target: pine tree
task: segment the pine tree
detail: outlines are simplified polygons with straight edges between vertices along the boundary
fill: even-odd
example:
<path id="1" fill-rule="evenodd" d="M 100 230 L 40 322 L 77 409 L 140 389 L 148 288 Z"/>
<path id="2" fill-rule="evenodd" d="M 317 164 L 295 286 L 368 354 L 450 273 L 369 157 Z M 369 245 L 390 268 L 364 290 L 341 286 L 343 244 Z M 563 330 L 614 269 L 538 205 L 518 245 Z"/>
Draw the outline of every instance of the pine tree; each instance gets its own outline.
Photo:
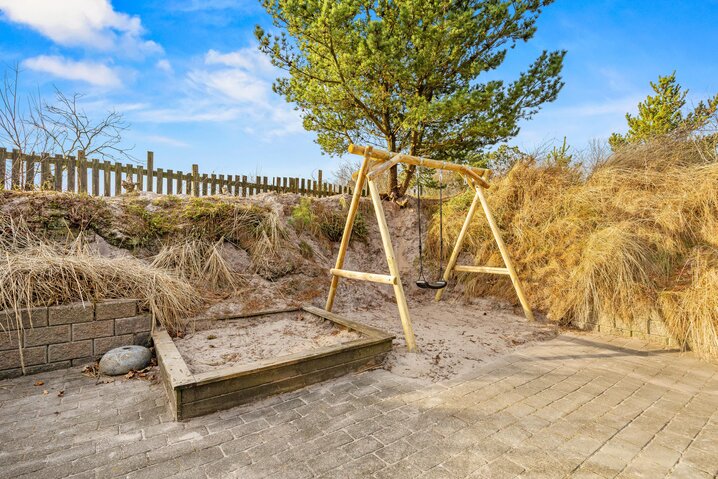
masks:
<path id="1" fill-rule="evenodd" d="M 317 132 L 317 143 L 329 154 L 344 154 L 349 142 L 377 145 L 387 149 L 449 161 L 465 161 L 485 148 L 516 135 L 519 121 L 533 116 L 545 102 L 553 101 L 563 85 L 560 77 L 565 51 L 544 52 L 510 84 L 498 79 L 483 81 L 480 74 L 495 70 L 503 63 L 510 48 L 533 37 L 537 17 L 550 0 L 262 0 L 279 34 L 273 34 L 256 27 L 261 50 L 268 54 L 275 65 L 287 71 L 290 76 L 277 79 L 273 89 L 299 108 L 306 130 Z M 412 178 L 414 167 L 408 167 L 400 185 L 396 166 L 390 171 L 390 188 L 394 198 L 403 195 Z"/>
<path id="2" fill-rule="evenodd" d="M 615 132 L 610 136 L 609 141 L 611 148 L 615 150 L 626 144 L 645 141 L 653 137 L 679 131 L 689 133 L 703 126 L 716 112 L 718 105 L 718 94 L 705 102 L 701 101 L 692 111 L 684 116 L 683 111 L 686 104 L 686 97 L 689 91 L 676 82 L 676 71 L 670 75 L 666 76 L 659 76 L 657 83 L 651 82 L 651 87 L 656 95 L 648 97 L 638 105 L 638 115 L 634 117 L 627 113 L 626 117 L 629 129 L 625 136 Z"/>

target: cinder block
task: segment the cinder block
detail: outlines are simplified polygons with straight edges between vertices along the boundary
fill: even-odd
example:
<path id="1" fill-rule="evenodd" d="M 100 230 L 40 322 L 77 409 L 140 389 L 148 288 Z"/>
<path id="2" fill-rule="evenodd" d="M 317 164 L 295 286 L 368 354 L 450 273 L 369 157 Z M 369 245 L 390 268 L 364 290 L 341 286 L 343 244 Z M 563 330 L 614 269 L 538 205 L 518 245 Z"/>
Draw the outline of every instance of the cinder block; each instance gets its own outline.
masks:
<path id="1" fill-rule="evenodd" d="M 19 348 L 19 344 L 17 331 L 6 331 L 0 333 L 0 351 Z"/>
<path id="2" fill-rule="evenodd" d="M 36 373 L 52 371 L 60 369 L 65 369 L 71 367 L 71 361 L 60 361 L 58 362 L 50 363 L 31 366 L 26 368 L 26 372 L 29 376 L 29 374 L 36 374 Z"/>
<path id="3" fill-rule="evenodd" d="M 93 352 L 92 345 L 92 340 L 87 340 L 83 341 L 78 341 L 59 344 L 53 344 L 48 346 L 48 352 L 49 362 L 53 362 L 92 356 Z"/>
<path id="4" fill-rule="evenodd" d="M 119 299 L 117 300 L 109 300 L 96 303 L 95 308 L 96 312 L 95 320 L 102 320 L 122 318 L 132 317 L 137 315 L 137 300 L 131 299 Z"/>
<path id="5" fill-rule="evenodd" d="M 47 326 L 48 322 L 48 308 L 44 307 L 39 308 L 23 309 L 20 313 L 23 326 L 24 329 Z M 2 327 L 8 330 L 17 330 L 17 320 L 15 312 L 11 310 L 0 311 L 0 323 Z"/>
<path id="6" fill-rule="evenodd" d="M 79 358 L 73 359 L 71 361 L 71 365 L 74 366 L 82 366 L 95 363 L 95 358 L 93 357 L 87 357 L 83 358 Z"/>
<path id="7" fill-rule="evenodd" d="M 41 328 L 28 329 L 24 330 L 25 344 L 26 347 L 61 343 L 65 343 L 71 340 L 70 333 L 70 325 L 62 325 L 58 326 L 52 326 Z"/>
<path id="8" fill-rule="evenodd" d="M 92 321 L 94 318 L 94 309 L 91 303 L 78 303 L 56 306 L 48 308 L 48 321 L 49 325 L 55 325 L 68 324 Z"/>
<path id="9" fill-rule="evenodd" d="M 23 351 L 24 360 L 26 366 L 31 366 L 46 363 L 47 361 L 47 348 L 44 346 L 37 347 L 25 348 Z M 15 349 L 0 352 L 0 370 L 20 368 L 21 367 L 19 350 Z"/>
<path id="10" fill-rule="evenodd" d="M 77 341 L 87 339 L 92 339 L 102 337 L 112 336 L 114 333 L 114 320 L 105 320 L 103 321 L 96 321 L 74 324 L 72 326 L 72 340 Z"/>
<path id="11" fill-rule="evenodd" d="M 124 334 L 144 332 L 150 331 L 151 327 L 151 315 L 141 315 L 132 317 L 122 318 L 115 319 L 115 334 L 119 335 Z"/>
<path id="12" fill-rule="evenodd" d="M 104 338 L 94 339 L 94 355 L 97 356 L 101 355 L 114 348 L 133 344 L 133 334 L 127 334 L 125 335 L 115 336 Z"/>

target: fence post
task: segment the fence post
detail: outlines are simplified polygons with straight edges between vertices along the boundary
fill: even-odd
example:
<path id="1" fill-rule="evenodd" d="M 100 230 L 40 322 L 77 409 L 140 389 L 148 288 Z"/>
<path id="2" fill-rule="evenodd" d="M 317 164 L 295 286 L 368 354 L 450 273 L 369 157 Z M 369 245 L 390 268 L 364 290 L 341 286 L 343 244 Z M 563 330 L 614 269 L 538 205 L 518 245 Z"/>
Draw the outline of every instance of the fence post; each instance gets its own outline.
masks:
<path id="1" fill-rule="evenodd" d="M 113 167 L 114 171 L 114 193 L 116 197 L 122 194 L 122 166 L 120 162 L 115 162 Z"/>
<path id="2" fill-rule="evenodd" d="M 247 195 L 247 176 L 245 175 L 242 176 L 241 185 L 241 195 L 242 197 L 246 197 Z"/>
<path id="3" fill-rule="evenodd" d="M 55 154 L 54 159 L 54 187 L 55 191 L 62 191 L 63 179 L 63 165 L 65 162 L 63 157 L 59 154 Z"/>
<path id="4" fill-rule="evenodd" d="M 85 153 L 83 150 L 79 150 L 77 154 L 78 174 L 78 193 L 87 193 L 87 185 L 88 181 L 87 172 L 87 166 L 85 158 Z"/>
<path id="5" fill-rule="evenodd" d="M 111 195 L 111 164 L 109 160 L 104 160 L 102 168 L 103 172 L 103 195 L 107 197 Z"/>
<path id="6" fill-rule="evenodd" d="M 50 176 L 50 170 L 49 155 L 46 153 L 42 153 L 40 163 L 40 190 L 46 190 L 51 189 L 49 182 Z"/>
<path id="7" fill-rule="evenodd" d="M 167 172 L 167 192 L 168 196 L 173 194 L 173 184 L 174 174 L 172 169 L 168 169 Z"/>
<path id="8" fill-rule="evenodd" d="M 13 148 L 12 152 L 11 163 L 11 189 L 20 189 L 21 163 L 21 155 L 19 150 Z"/>
<path id="9" fill-rule="evenodd" d="M 197 197 L 200 195 L 199 182 L 199 168 L 197 164 L 193 164 L 192 167 L 192 181 L 193 195 Z"/>
<path id="10" fill-rule="evenodd" d="M 151 192 L 153 191 L 154 167 L 154 157 L 152 151 L 147 151 L 147 182 L 146 191 Z"/>
<path id="11" fill-rule="evenodd" d="M 164 176 L 163 178 L 164 172 L 162 168 L 157 168 L 156 173 L 156 192 L 159 194 L 163 194 L 164 188 L 163 182 L 164 178 Z"/>
<path id="12" fill-rule="evenodd" d="M 182 186 L 183 172 L 179 170 L 176 174 L 176 192 L 179 196 L 183 191 Z"/>
<path id="13" fill-rule="evenodd" d="M 32 190 L 34 186 L 35 166 L 35 155 L 25 155 L 25 174 L 23 188 L 25 190 Z"/>
<path id="14" fill-rule="evenodd" d="M 5 189 L 6 173 L 6 148 L 0 148 L 0 190 Z"/>
<path id="15" fill-rule="evenodd" d="M 97 159 L 93 159 L 91 168 L 92 168 L 91 175 L 92 181 L 91 190 L 93 196 L 99 196 L 99 162 Z"/>

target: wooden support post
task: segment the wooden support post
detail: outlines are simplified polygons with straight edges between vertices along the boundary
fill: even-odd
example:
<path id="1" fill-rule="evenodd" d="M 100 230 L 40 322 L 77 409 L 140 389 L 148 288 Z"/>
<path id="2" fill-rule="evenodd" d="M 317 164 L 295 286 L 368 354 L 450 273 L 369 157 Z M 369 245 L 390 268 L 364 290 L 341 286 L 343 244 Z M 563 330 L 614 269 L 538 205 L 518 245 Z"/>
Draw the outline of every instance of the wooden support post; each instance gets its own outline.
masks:
<path id="1" fill-rule="evenodd" d="M 246 197 L 247 195 L 247 176 L 245 175 L 242 176 L 241 185 L 241 195 L 242 197 Z"/>
<path id="2" fill-rule="evenodd" d="M 151 151 L 147 151 L 147 182 L 146 191 L 151 192 L 153 191 L 154 169 L 153 152 Z"/>
<path id="3" fill-rule="evenodd" d="M 178 171 L 176 174 L 176 193 L 180 196 L 183 192 L 182 185 L 183 181 L 183 177 L 184 173 L 182 171 Z"/>
<path id="4" fill-rule="evenodd" d="M 168 169 L 167 172 L 167 193 L 168 195 L 172 195 L 174 190 L 173 191 L 173 187 L 174 173 L 172 169 Z"/>
<path id="5" fill-rule="evenodd" d="M 459 255 L 463 246 L 464 241 L 472 220 L 479 202 L 479 198 L 478 193 L 475 193 L 474 197 L 462 227 L 458 236 L 453 250 L 447 265 L 442 279 L 445 281 L 449 281 L 453 270 L 456 264 Z M 439 301 L 441 299 L 444 289 L 438 289 L 435 294 L 435 301 Z"/>
<path id="6" fill-rule="evenodd" d="M 217 193 L 217 179 L 216 174 L 212 173 L 210 177 L 211 178 L 210 193 L 212 195 L 216 195 Z"/>
<path id="7" fill-rule="evenodd" d="M 495 240 L 516 292 L 527 319 L 531 321 L 535 320 L 533 313 L 525 296 L 520 281 L 512 263 L 508 250 L 503 240 L 499 229 L 494 219 L 491 211 L 484 195 L 482 187 L 477 185 L 475 188 Z"/>
<path id="8" fill-rule="evenodd" d="M 380 195 L 377 186 L 373 180 L 369 180 L 368 184 L 384 248 L 391 276 L 395 276 L 398 282 L 393 286 L 396 298 L 405 338 L 408 350 L 412 352 L 416 350 L 415 338 L 409 314 L 408 306 L 401 281 L 399 272 L 399 268 L 395 257 Z"/>
<path id="9" fill-rule="evenodd" d="M 360 196 L 355 194 L 352 198 L 347 215 L 344 231 L 340 244 L 335 267 L 337 270 L 342 269 L 347 251 L 360 201 Z M 338 284 L 339 278 L 338 276 L 333 275 L 331 281 L 330 288 L 325 308 L 328 312 L 332 310 Z M 367 155 L 364 160 L 359 171 L 359 176 L 357 180 L 357 185 L 363 185 L 366 179 L 366 173 L 371 163 Z"/>

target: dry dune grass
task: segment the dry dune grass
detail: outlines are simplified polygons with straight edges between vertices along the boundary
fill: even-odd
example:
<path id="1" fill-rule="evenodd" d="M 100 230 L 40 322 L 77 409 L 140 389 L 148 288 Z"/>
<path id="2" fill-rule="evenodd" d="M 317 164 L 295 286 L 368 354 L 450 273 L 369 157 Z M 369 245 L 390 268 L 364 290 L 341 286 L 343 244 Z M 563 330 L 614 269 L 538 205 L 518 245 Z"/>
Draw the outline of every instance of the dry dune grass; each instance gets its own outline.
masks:
<path id="1" fill-rule="evenodd" d="M 183 319 L 195 311 L 200 304 L 200 299 L 195 290 L 190 284 L 169 272 L 149 265 L 135 258 L 107 258 L 90 253 L 79 238 L 65 244 L 47 242 L 37 237 L 21 224 L 7 222 L 2 225 L 0 239 L 5 254 L 0 261 L 0 309 L 14 310 L 19 321 L 19 309 L 53 305 L 77 301 L 93 301 L 116 298 L 136 298 L 145 301 L 156 319 L 172 332 L 183 328 Z M 0 325 L 4 329 L 6 325 Z"/>
<path id="2" fill-rule="evenodd" d="M 626 322 L 641 322 L 655 316 L 662 317 L 677 341 L 707 357 L 718 357 L 718 187 L 718 160 L 715 135 L 698 139 L 675 136 L 656 139 L 650 143 L 626 147 L 586 174 L 576 167 L 562 166 L 532 159 L 518 163 L 508 174 L 494 181 L 487 197 L 506 240 L 533 306 L 546 312 L 551 319 L 565 323 L 573 321 L 594 321 L 601 317 L 618 318 Z M 475 264 L 501 265 L 501 261 L 484 218 L 479 213 L 472 224 L 466 247 Z M 514 292 L 507 279 L 480 275 L 463 275 L 458 280 L 465 282 L 467 294 L 489 294 L 514 299 Z M 456 238 L 471 197 L 467 194 L 452 200 L 445 209 L 445 240 L 450 243 Z M 432 226 L 432 245 L 436 247 L 437 221 Z"/>
<path id="3" fill-rule="evenodd" d="M 209 289 L 214 290 L 226 288 L 235 289 L 238 285 L 238 276 L 230 268 L 221 253 L 221 248 L 224 241 L 223 237 L 216 242 L 209 242 L 205 240 L 188 238 L 184 240 L 163 246 L 152 262 L 152 266 L 174 272 L 185 279 Z"/>

